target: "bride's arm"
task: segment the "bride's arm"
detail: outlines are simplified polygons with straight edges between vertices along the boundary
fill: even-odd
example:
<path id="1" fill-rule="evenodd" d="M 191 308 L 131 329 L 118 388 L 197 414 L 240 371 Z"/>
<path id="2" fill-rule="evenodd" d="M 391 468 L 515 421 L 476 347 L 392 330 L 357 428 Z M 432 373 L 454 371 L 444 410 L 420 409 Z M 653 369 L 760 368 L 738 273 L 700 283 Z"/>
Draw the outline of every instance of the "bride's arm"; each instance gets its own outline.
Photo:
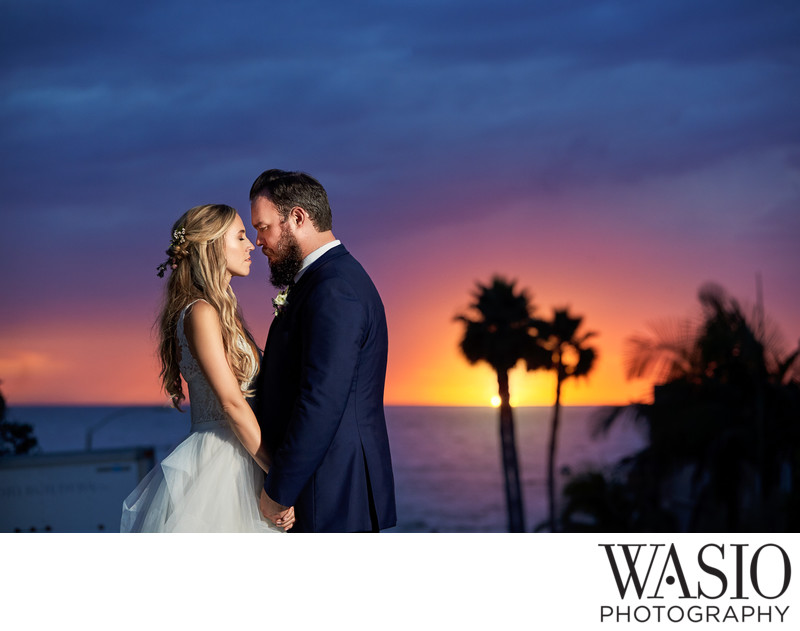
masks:
<path id="1" fill-rule="evenodd" d="M 230 420 L 232 430 L 247 451 L 264 471 L 268 471 L 270 461 L 265 447 L 262 443 L 261 431 L 255 416 L 244 396 L 229 363 L 223 345 L 221 328 L 216 310 L 209 304 L 203 301 L 197 301 L 184 318 L 184 330 L 191 351 Z"/>

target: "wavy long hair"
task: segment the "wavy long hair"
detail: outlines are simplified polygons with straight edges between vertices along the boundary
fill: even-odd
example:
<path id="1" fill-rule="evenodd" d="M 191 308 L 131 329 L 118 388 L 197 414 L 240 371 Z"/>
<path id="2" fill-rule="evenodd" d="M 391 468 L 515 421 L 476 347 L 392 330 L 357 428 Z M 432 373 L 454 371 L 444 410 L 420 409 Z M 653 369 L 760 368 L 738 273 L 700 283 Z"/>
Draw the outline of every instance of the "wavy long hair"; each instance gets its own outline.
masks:
<path id="1" fill-rule="evenodd" d="M 183 309 L 196 300 L 203 299 L 216 309 L 221 326 L 224 347 L 232 370 L 240 384 L 248 382 L 257 369 L 258 351 L 251 335 L 244 324 L 236 297 L 229 284 L 224 246 L 224 235 L 237 216 L 237 211 L 228 205 L 215 204 L 192 207 L 173 224 L 173 239 L 166 252 L 171 270 L 167 284 L 165 298 L 157 324 L 159 331 L 159 355 L 162 367 L 160 375 L 162 386 L 177 409 L 185 398 L 179 365 L 180 349 L 177 334 L 177 324 Z M 251 348 L 252 356 L 238 345 L 240 335 Z M 246 397 L 253 397 L 254 391 L 250 389 L 244 392 Z"/>

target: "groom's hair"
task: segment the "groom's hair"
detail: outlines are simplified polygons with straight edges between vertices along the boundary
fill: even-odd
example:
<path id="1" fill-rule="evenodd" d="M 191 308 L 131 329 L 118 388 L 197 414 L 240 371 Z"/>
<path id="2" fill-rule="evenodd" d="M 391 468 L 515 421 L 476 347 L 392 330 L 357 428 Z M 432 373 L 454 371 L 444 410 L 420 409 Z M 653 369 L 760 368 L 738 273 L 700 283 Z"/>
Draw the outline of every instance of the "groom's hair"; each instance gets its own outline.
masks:
<path id="1" fill-rule="evenodd" d="M 264 197 L 273 203 L 284 221 L 293 207 L 299 206 L 306 210 L 314 226 L 318 232 L 332 231 L 332 215 L 326 191 L 318 181 L 306 173 L 300 172 L 289 172 L 277 169 L 271 169 L 264 172 L 256 179 L 251 188 L 249 198 L 251 202 L 258 197 Z"/>

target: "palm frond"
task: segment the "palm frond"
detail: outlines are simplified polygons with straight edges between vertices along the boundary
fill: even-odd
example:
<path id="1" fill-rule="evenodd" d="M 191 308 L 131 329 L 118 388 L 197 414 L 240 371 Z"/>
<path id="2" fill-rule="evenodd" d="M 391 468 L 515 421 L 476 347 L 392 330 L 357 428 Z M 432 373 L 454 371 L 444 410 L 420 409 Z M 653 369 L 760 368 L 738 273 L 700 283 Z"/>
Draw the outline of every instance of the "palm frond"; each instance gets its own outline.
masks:
<path id="1" fill-rule="evenodd" d="M 657 382 L 662 382 L 691 372 L 692 358 L 697 334 L 689 320 L 663 320 L 649 325 L 651 336 L 634 335 L 627 339 L 624 354 L 626 378 L 630 379 L 654 376 Z"/>

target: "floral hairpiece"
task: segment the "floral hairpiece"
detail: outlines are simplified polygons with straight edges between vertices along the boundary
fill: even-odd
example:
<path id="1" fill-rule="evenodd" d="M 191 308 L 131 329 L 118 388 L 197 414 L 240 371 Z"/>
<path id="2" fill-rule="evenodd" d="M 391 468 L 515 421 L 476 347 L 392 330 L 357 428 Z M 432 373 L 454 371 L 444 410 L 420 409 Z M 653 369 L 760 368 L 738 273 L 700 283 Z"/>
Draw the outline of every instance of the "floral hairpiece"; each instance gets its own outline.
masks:
<path id="1" fill-rule="evenodd" d="M 184 226 L 182 228 L 174 230 L 169 249 L 167 251 L 169 258 L 157 267 L 157 275 L 162 278 L 168 266 L 175 270 L 177 266 L 176 259 L 172 253 L 178 245 L 182 245 L 186 241 L 185 237 L 186 231 Z"/>

